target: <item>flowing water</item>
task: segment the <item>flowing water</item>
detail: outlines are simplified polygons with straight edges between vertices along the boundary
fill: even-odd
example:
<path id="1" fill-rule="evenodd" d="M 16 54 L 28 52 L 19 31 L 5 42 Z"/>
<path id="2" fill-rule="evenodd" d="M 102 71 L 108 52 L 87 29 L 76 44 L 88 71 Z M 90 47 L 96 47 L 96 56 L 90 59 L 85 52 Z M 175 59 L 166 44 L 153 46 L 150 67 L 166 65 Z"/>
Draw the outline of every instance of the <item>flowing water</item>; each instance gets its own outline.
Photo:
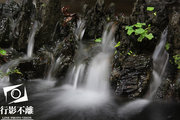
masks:
<path id="1" fill-rule="evenodd" d="M 108 106 L 109 104 L 113 104 L 113 101 L 111 100 L 109 84 L 109 80 L 111 69 L 111 58 L 113 54 L 114 47 L 114 39 L 115 27 L 112 23 L 108 25 L 107 26 L 103 35 L 103 39 L 100 52 L 90 59 L 89 64 L 87 64 L 82 60 L 77 60 L 74 66 L 68 75 L 67 78 L 69 82 L 60 87 L 55 88 L 47 93 L 42 93 L 34 95 L 33 99 L 37 100 L 40 96 L 41 98 L 45 97 L 47 100 L 41 104 L 38 104 L 39 111 L 43 111 L 40 109 L 45 109 L 47 106 L 50 110 L 42 112 L 43 116 L 43 117 L 38 119 L 51 118 L 52 120 L 52 116 L 56 116 L 64 114 L 65 111 L 69 110 L 72 112 L 74 111 L 75 113 L 80 110 L 81 112 L 85 111 L 90 110 L 91 114 L 96 114 L 96 110 L 102 109 L 103 106 L 105 110 L 106 108 L 106 112 L 112 112 Z M 75 33 L 78 35 L 77 39 L 82 39 L 83 34 L 77 34 L 78 32 Z M 82 33 L 85 29 L 81 29 Z M 85 27 L 81 27 L 79 28 L 83 28 Z"/>
<path id="2" fill-rule="evenodd" d="M 32 29 L 29 36 L 28 41 L 27 55 L 27 57 L 32 57 L 33 53 L 34 43 L 35 42 L 34 39 L 36 32 L 38 28 L 38 21 L 35 21 L 33 25 Z"/>
<path id="3" fill-rule="evenodd" d="M 161 36 L 161 38 L 160 42 L 156 47 L 152 57 L 153 59 L 153 81 L 150 86 L 150 90 L 148 98 L 151 99 L 152 99 L 157 90 L 161 84 L 162 82 L 163 77 L 165 77 L 165 70 L 166 70 L 169 58 L 169 54 L 167 52 L 165 48 L 167 38 L 168 28 L 166 28 L 163 32 Z"/>
<path id="4" fill-rule="evenodd" d="M 34 38 L 38 27 L 38 23 L 36 20 L 33 25 L 32 29 L 29 35 L 28 41 L 27 56 L 22 57 L 12 60 L 5 64 L 0 67 L 0 71 L 4 74 L 8 73 L 9 72 L 21 62 L 25 61 L 30 60 L 31 56 L 32 58 L 34 43 Z M 2 76 L 4 77 L 0 78 L 0 83 L 1 87 L 2 87 L 6 86 L 10 84 L 9 81 L 9 76 Z"/>
<path id="5" fill-rule="evenodd" d="M 140 113 L 146 106 L 150 104 L 151 100 L 154 96 L 158 89 L 161 84 L 163 77 L 165 77 L 165 72 L 169 58 L 169 54 L 166 52 L 165 45 L 166 44 L 168 28 L 166 28 L 163 32 L 161 36 L 161 39 L 159 43 L 156 47 L 152 57 L 153 59 L 153 70 L 152 74 L 153 76 L 153 80 L 151 84 L 150 85 L 150 89 L 147 96 L 146 95 L 146 99 L 138 99 L 134 101 L 130 102 L 126 104 L 120 108 L 119 108 L 118 112 L 120 116 L 123 116 L 123 118 L 128 118 L 132 116 L 133 115 Z"/>
<path id="6" fill-rule="evenodd" d="M 34 42 L 34 38 L 37 28 L 37 24 L 38 24 L 36 20 L 33 26 L 32 30 L 29 36 L 28 46 L 27 55 L 27 56 L 22 57 L 12 60 L 5 64 L 0 67 L 0 71 L 5 74 L 9 72 L 21 62 L 24 61 L 31 60 L 28 58 L 32 57 L 33 51 Z M 9 83 L 9 76 L 5 76 L 1 78 L 0 77 L 1 86 L 7 86 Z"/>

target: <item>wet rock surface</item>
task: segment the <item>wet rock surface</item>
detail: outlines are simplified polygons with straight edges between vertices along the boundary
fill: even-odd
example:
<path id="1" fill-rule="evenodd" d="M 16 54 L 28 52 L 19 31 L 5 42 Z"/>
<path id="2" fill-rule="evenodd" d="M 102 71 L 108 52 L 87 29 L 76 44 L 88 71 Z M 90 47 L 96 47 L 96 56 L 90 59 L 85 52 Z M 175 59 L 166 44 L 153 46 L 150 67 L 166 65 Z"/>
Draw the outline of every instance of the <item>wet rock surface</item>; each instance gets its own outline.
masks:
<path id="1" fill-rule="evenodd" d="M 112 80 L 113 84 L 116 84 L 115 90 L 115 94 L 119 96 L 122 96 L 132 98 L 141 97 L 146 93 L 150 82 L 151 70 L 150 68 L 151 64 L 151 60 L 149 56 L 144 56 L 141 55 L 137 56 L 127 56 L 127 58 L 119 60 L 120 64 L 121 64 L 118 68 L 114 68 L 112 74 Z"/>

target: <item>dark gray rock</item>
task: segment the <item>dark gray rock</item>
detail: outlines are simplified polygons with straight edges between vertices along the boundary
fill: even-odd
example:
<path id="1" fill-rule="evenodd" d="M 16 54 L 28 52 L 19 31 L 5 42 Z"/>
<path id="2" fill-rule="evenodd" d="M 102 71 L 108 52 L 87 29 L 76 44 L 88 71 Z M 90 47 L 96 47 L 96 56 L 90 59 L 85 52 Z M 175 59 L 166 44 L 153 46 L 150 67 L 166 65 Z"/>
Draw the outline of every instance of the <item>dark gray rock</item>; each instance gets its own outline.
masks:
<path id="1" fill-rule="evenodd" d="M 136 56 L 127 56 L 127 58 L 123 59 L 119 58 L 119 63 L 121 64 L 117 67 L 119 68 L 114 68 L 112 74 L 112 83 L 115 84 L 116 84 L 115 90 L 115 94 L 119 96 L 122 96 L 130 98 L 142 97 L 147 91 L 150 81 L 151 71 L 150 67 L 151 65 L 151 61 L 149 56 L 138 55 Z"/>

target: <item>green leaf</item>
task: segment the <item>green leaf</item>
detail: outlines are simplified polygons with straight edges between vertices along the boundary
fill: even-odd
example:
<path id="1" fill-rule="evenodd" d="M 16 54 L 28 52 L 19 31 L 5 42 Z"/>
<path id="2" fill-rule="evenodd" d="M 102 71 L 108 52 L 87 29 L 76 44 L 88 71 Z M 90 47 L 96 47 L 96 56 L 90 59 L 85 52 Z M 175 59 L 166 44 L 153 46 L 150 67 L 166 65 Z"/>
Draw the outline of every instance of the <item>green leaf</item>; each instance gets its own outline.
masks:
<path id="1" fill-rule="evenodd" d="M 126 25 L 125 30 L 132 29 L 133 29 L 133 26 L 127 26 Z"/>
<path id="2" fill-rule="evenodd" d="M 138 28 L 140 28 L 145 25 L 147 24 L 143 23 L 139 23 L 139 22 L 134 25 L 134 26 Z"/>
<path id="3" fill-rule="evenodd" d="M 139 39 L 138 37 L 138 42 L 142 42 L 143 38 L 144 40 L 144 35 L 140 35 Z"/>
<path id="4" fill-rule="evenodd" d="M 135 35 L 143 34 L 145 31 L 144 29 L 140 28 L 135 30 Z"/>
<path id="5" fill-rule="evenodd" d="M 147 34 L 144 36 L 150 40 L 152 40 L 154 37 L 152 33 L 148 34 Z"/>
<path id="6" fill-rule="evenodd" d="M 133 29 L 128 29 L 127 33 L 129 36 L 135 31 Z"/>
<path id="7" fill-rule="evenodd" d="M 101 42 L 102 40 L 102 38 L 98 38 L 94 41 L 97 42 Z"/>
<path id="8" fill-rule="evenodd" d="M 169 42 L 168 44 L 167 42 L 165 46 L 166 50 L 169 50 L 170 46 Z"/>
<path id="9" fill-rule="evenodd" d="M 147 7 L 147 11 L 153 11 L 154 9 L 154 7 Z"/>
<path id="10" fill-rule="evenodd" d="M 22 74 L 17 68 L 16 70 L 15 68 L 14 73 L 21 74 L 22 76 Z"/>
<path id="11" fill-rule="evenodd" d="M 120 46 L 120 40 L 114 47 L 116 48 Z"/>
<path id="12" fill-rule="evenodd" d="M 5 50 L 1 49 L 0 52 L 1 55 L 7 55 L 7 52 Z"/>

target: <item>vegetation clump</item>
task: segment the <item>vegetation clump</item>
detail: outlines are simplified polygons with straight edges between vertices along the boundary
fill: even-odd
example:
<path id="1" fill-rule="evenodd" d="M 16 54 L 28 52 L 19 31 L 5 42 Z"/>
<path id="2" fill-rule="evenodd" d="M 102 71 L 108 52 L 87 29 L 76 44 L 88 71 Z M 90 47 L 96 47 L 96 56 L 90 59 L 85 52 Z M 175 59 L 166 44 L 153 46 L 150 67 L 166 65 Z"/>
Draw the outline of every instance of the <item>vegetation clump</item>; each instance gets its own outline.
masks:
<path id="1" fill-rule="evenodd" d="M 180 55 L 175 55 L 173 56 L 174 60 L 175 64 L 176 64 L 178 69 L 180 69 Z"/>
<path id="2" fill-rule="evenodd" d="M 129 36 L 132 35 L 133 32 L 136 36 L 139 36 L 137 40 L 138 42 L 142 42 L 143 39 L 146 38 L 149 40 L 152 40 L 154 37 L 152 33 L 149 33 L 149 32 L 151 29 L 151 25 L 149 24 L 145 29 L 142 27 L 146 26 L 146 23 L 141 23 L 137 22 L 136 24 L 130 26 L 126 26 L 125 29 L 126 31 L 127 29 L 127 33 Z"/>

